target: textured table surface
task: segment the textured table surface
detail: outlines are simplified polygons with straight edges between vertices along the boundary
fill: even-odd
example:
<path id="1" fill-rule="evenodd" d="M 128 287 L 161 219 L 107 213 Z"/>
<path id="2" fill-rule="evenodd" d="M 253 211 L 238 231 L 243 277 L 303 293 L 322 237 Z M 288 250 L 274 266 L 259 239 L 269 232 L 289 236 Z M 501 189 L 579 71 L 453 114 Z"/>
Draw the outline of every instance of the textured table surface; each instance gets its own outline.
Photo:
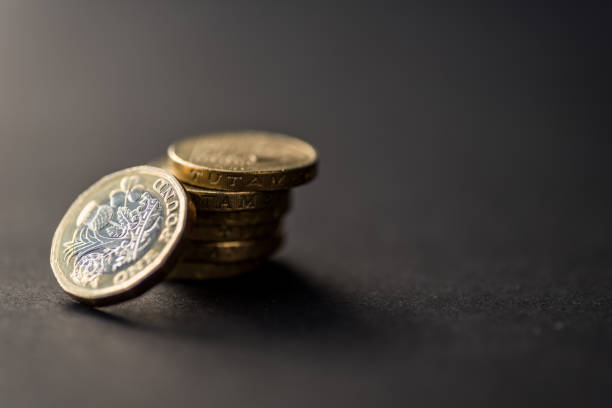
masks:
<path id="1" fill-rule="evenodd" d="M 158 2 L 4 1 L 0 3 L 0 401 L 0 407 L 75 406 L 389 407 L 394 406 L 609 406 L 612 402 L 612 285 L 609 84 L 609 14 L 599 10 L 428 7 L 387 4 L 301 7 L 283 2 Z M 311 141 L 321 152 L 320 178 L 296 191 L 294 209 L 288 220 L 289 243 L 258 274 L 231 280 L 195 284 L 163 283 L 135 301 L 97 310 L 80 307 L 59 290 L 48 264 L 50 238 L 62 215 L 77 194 L 104 174 L 158 157 L 172 140 L 198 132 L 236 128 L 256 128 L 287 132 Z"/>

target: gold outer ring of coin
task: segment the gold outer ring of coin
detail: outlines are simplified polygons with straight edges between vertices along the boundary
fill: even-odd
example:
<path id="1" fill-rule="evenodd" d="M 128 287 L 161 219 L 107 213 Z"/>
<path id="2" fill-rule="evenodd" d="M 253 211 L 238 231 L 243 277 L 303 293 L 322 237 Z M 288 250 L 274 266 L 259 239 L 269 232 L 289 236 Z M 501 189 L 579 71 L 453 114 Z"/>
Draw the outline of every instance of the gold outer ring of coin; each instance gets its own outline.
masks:
<path id="1" fill-rule="evenodd" d="M 190 214 L 187 195 L 179 181 L 167 171 L 151 166 L 138 166 L 119 171 L 103 177 L 78 196 L 66 213 L 55 231 L 51 246 L 50 261 L 54 275 L 62 289 L 69 295 L 79 301 L 94 306 L 102 306 L 116 303 L 136 297 L 164 279 L 178 260 L 180 254 L 178 250 L 188 223 Z M 114 257 L 112 274 L 105 275 L 99 271 L 94 286 L 89 278 L 93 275 L 84 275 L 88 280 L 78 283 L 73 276 L 76 270 L 76 256 L 83 258 L 92 254 L 90 265 L 89 259 L 79 271 L 90 272 L 98 270 L 97 266 L 105 265 L 104 254 L 97 250 L 103 248 L 115 249 L 119 248 L 108 244 L 113 240 L 113 234 L 101 239 L 100 231 L 119 213 L 119 208 L 126 208 L 122 216 L 132 217 L 126 204 L 129 196 L 132 203 L 136 203 L 146 193 L 150 193 L 145 206 L 137 208 L 145 212 L 146 220 L 156 222 L 150 225 L 145 221 L 137 229 L 150 231 L 160 220 L 158 236 L 147 246 L 140 240 L 136 240 L 134 249 L 128 252 L 138 257 L 127 263 L 123 254 Z M 123 203 L 113 204 L 113 198 L 124 193 Z M 134 222 L 144 218 L 132 218 Z M 159 200 L 157 205 L 151 197 Z M 158 213 L 158 203 L 162 208 Z M 119 229 L 120 224 L 113 221 Z M 134 217 L 143 215 L 139 212 Z M 140 245 L 141 253 L 137 253 Z"/>
<path id="2" fill-rule="evenodd" d="M 234 131 L 208 134 L 183 140 L 169 146 L 167 151 L 173 173 L 179 180 L 196 186 L 218 190 L 237 191 L 263 191 L 286 190 L 311 181 L 316 176 L 317 164 L 317 152 L 311 145 L 299 139 L 282 134 L 259 131 Z"/>
<path id="3" fill-rule="evenodd" d="M 208 189 L 188 184 L 183 185 L 197 209 L 203 211 L 214 211 L 225 212 L 251 210 L 255 210 L 273 207 L 284 206 L 288 206 L 290 201 L 290 190 L 268 191 L 225 191 Z M 172 167 L 169 158 L 166 157 L 155 160 L 149 164 L 172 172 Z"/>
<path id="4" fill-rule="evenodd" d="M 204 242 L 235 241 L 245 241 L 263 238 L 277 234 L 281 229 L 281 221 L 267 223 L 250 225 L 199 225 L 193 228 L 185 234 L 185 238 L 189 240 Z"/>
<path id="5" fill-rule="evenodd" d="M 202 280 L 228 278 L 244 274 L 258 268 L 265 262 L 265 258 L 248 261 L 232 263 L 219 264 L 211 263 L 189 262 L 179 262 L 167 278 L 171 280 Z"/>
<path id="6" fill-rule="evenodd" d="M 283 242 L 283 237 L 279 234 L 264 240 L 242 241 L 233 241 L 213 243 L 204 243 L 188 240 L 185 244 L 182 260 L 184 262 L 230 263 L 240 262 L 267 257 L 279 249 Z"/>

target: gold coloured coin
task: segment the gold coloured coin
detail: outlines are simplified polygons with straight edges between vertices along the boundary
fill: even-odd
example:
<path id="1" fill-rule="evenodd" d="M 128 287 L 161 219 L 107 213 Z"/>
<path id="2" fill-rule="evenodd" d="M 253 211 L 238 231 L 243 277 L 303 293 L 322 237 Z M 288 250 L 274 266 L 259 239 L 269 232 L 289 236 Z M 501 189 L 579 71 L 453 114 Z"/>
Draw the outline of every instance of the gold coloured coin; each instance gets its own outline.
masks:
<path id="1" fill-rule="evenodd" d="M 254 210 L 276 207 L 288 208 L 290 201 L 290 192 L 286 190 L 266 192 L 239 192 L 217 191 L 189 185 L 185 183 L 184 187 L 198 210 L 224 212 Z"/>
<path id="2" fill-rule="evenodd" d="M 290 193 L 288 190 L 273 191 L 224 191 L 208 189 L 184 183 L 184 187 L 197 209 L 203 211 L 211 211 L 228 212 L 235 211 L 254 210 L 275 207 L 289 207 Z M 151 162 L 152 165 L 172 171 L 170 160 L 166 157 Z"/>
<path id="3" fill-rule="evenodd" d="M 51 245 L 50 262 L 54 275 L 62 289 L 71 296 L 82 302 L 97 306 L 102 306 L 126 300 L 139 295 L 164 278 L 169 271 L 174 261 L 178 259 L 177 248 L 186 228 L 188 217 L 188 198 L 179 181 L 167 171 L 152 166 L 139 166 L 113 173 L 99 180 L 77 197 L 64 216 L 56 230 Z"/>
<path id="4" fill-rule="evenodd" d="M 261 191 L 284 190 L 303 184 L 313 179 L 316 175 L 317 153 L 311 145 L 299 139 L 285 135 L 260 131 L 236 131 L 207 134 L 184 140 L 169 146 L 168 151 L 173 173 L 183 182 L 205 188 L 234 191 Z"/>
<path id="5" fill-rule="evenodd" d="M 244 226 L 277 222 L 287 213 L 289 207 L 274 207 L 272 208 L 247 211 L 225 212 L 212 212 L 198 211 L 197 219 L 195 224 L 195 228 L 202 226 Z"/>
<path id="6" fill-rule="evenodd" d="M 181 262 L 177 265 L 168 276 L 167 279 L 180 280 L 201 280 L 227 278 L 238 276 L 256 269 L 266 261 L 263 259 L 250 260 L 252 261 L 220 264 L 211 263 Z"/>
<path id="7" fill-rule="evenodd" d="M 266 257 L 272 254 L 281 246 L 283 241 L 281 235 L 277 235 L 263 240 L 241 241 L 235 241 L 212 243 L 203 243 L 196 241 L 187 241 L 185 244 L 184 255 L 182 259 L 185 262 L 231 263 L 251 260 Z"/>
<path id="8" fill-rule="evenodd" d="M 245 225 L 205 225 L 201 224 L 196 226 L 185 234 L 186 239 L 204 242 L 235 241 L 239 241 L 252 240 L 272 236 L 280 231 L 282 224 L 278 221 L 263 224 Z"/>

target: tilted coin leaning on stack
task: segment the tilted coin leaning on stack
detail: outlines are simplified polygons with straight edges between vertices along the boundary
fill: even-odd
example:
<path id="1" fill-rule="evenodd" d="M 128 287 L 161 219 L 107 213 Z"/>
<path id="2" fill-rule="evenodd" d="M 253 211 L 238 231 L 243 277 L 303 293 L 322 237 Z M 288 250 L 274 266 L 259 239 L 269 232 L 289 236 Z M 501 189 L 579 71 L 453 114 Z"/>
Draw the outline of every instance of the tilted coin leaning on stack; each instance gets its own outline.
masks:
<path id="1" fill-rule="evenodd" d="M 60 286 L 71 296 L 85 303 L 100 306 L 123 301 L 138 295 L 165 278 L 180 279 L 205 279 L 231 277 L 254 270 L 279 249 L 285 239 L 282 222 L 291 205 L 290 189 L 312 180 L 316 176 L 317 153 L 308 143 L 286 135 L 257 131 L 237 131 L 209 134 L 186 139 L 169 146 L 167 156 L 148 165 L 131 168 L 104 177 L 79 196 L 63 218 L 54 235 L 51 250 L 51 266 Z"/>

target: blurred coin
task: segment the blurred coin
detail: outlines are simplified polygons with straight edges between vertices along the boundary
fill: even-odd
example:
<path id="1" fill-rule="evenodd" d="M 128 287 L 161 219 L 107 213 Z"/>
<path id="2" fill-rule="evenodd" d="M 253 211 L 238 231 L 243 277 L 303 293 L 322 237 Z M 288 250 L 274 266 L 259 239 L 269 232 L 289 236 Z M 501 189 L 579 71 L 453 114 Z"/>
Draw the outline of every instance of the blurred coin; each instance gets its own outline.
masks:
<path id="1" fill-rule="evenodd" d="M 277 235 L 262 240 L 242 241 L 235 241 L 212 243 L 203 243 L 196 241 L 188 240 L 185 244 L 184 254 L 182 260 L 186 262 L 228 263 L 239 262 L 267 257 L 280 248 L 283 241 L 281 235 Z"/>
<path id="2" fill-rule="evenodd" d="M 201 224 L 197 225 L 185 234 L 186 239 L 205 242 L 234 241 L 239 241 L 252 240 L 272 236 L 280 231 L 281 225 L 280 221 L 262 224 L 246 225 L 211 225 Z"/>
<path id="3" fill-rule="evenodd" d="M 187 196 L 179 181 L 167 171 L 152 166 L 139 166 L 113 173 L 101 179 L 80 195 L 67 211 L 54 234 L 51 248 L 50 261 L 55 276 L 62 289 L 75 298 L 85 303 L 100 306 L 119 302 L 137 296 L 165 277 L 177 255 L 176 250 L 186 228 L 188 217 L 188 201 Z"/>
<path id="4" fill-rule="evenodd" d="M 172 172 L 183 182 L 206 188 L 234 191 L 256 191 L 285 190 L 306 183 L 316 176 L 317 154 L 311 145 L 299 139 L 281 134 L 258 131 L 235 131 L 203 135 L 177 142 L 168 148 L 168 156 L 171 160 Z"/>
<path id="5" fill-rule="evenodd" d="M 219 264 L 211 263 L 187 262 L 179 262 L 167 278 L 177 280 L 200 280 L 224 278 L 232 277 L 243 274 L 256 269 L 264 263 L 266 259 L 256 259 L 251 261 Z"/>
<path id="6" fill-rule="evenodd" d="M 197 219 L 195 223 L 195 228 L 202 226 L 218 225 L 229 226 L 243 226 L 279 222 L 283 215 L 285 215 L 288 209 L 287 207 L 274 207 L 267 209 L 246 211 L 226 212 L 212 212 L 198 211 Z"/>

